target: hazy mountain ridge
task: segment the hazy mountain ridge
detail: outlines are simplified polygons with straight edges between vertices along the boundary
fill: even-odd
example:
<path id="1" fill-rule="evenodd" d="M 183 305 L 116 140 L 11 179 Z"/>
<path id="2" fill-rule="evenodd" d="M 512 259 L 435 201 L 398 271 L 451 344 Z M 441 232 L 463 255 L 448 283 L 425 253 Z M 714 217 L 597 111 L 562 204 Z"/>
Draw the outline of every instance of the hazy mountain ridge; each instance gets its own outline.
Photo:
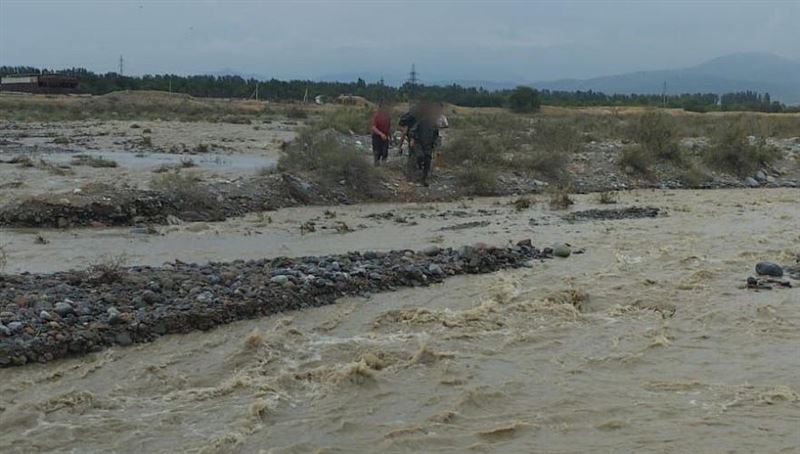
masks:
<path id="1" fill-rule="evenodd" d="M 435 80 L 421 82 L 432 85 L 448 85 L 453 83 L 466 87 L 482 87 L 490 91 L 509 89 L 521 84 L 530 85 L 540 89 L 568 91 L 596 91 L 611 94 L 617 93 L 628 94 L 634 93 L 643 94 L 661 93 L 666 82 L 666 94 L 697 93 L 724 93 L 750 90 L 770 94 L 772 99 L 791 105 L 800 104 L 800 60 L 790 59 L 767 53 L 736 53 L 715 58 L 687 68 L 631 72 L 585 79 L 561 79 L 541 82 L 476 80 L 440 77 Z M 329 82 L 351 82 L 360 78 L 371 84 L 377 81 L 383 76 L 376 72 L 362 71 L 328 74 L 315 78 L 315 80 Z M 213 75 L 240 75 L 247 78 L 267 80 L 272 77 L 255 74 L 246 74 L 227 68 L 222 70 L 207 73 Z M 406 80 L 386 73 L 384 80 L 387 85 L 399 86 Z"/>
<path id="2" fill-rule="evenodd" d="M 772 99 L 789 104 L 800 104 L 800 61 L 763 53 L 738 53 L 715 58 L 697 65 L 680 69 L 633 72 L 587 79 L 566 79 L 538 82 L 531 85 L 540 89 L 561 90 L 565 91 L 590 90 L 611 94 L 616 93 L 640 93 L 644 94 L 661 93 L 665 82 L 667 94 L 706 92 L 719 93 L 750 90 L 770 93 Z"/>

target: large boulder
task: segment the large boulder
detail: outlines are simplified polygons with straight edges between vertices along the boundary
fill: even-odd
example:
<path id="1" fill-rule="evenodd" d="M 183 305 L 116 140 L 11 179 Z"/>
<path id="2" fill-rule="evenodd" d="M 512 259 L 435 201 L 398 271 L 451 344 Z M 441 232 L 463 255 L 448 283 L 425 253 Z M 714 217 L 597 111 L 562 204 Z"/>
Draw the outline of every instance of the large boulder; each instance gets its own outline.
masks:
<path id="1" fill-rule="evenodd" d="M 755 270 L 758 275 L 763 275 L 775 277 L 783 277 L 783 269 L 780 265 L 770 262 L 760 262 L 755 265 Z"/>

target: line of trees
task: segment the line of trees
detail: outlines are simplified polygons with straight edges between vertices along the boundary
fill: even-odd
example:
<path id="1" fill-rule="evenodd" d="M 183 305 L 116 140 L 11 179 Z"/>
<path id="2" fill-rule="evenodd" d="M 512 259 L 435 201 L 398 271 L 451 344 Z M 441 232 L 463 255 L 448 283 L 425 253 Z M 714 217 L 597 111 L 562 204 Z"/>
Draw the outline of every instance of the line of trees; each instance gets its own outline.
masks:
<path id="1" fill-rule="evenodd" d="M 324 82 L 304 80 L 293 80 L 285 81 L 274 79 L 264 81 L 232 75 L 222 76 L 203 75 L 185 76 L 167 74 L 136 76 L 123 76 L 113 72 L 100 74 L 81 68 L 74 68 L 57 71 L 21 66 L 0 66 L 0 75 L 21 74 L 64 73 L 79 77 L 81 91 L 93 94 L 103 94 L 120 90 L 154 90 L 179 92 L 199 97 L 236 98 L 253 98 L 257 86 L 259 98 L 277 101 L 298 101 L 320 95 L 331 99 L 343 94 L 360 96 L 374 102 L 383 100 L 391 102 L 412 99 L 424 99 L 436 102 L 445 102 L 468 107 L 510 107 L 519 97 L 520 88 L 511 90 L 488 90 L 457 85 L 412 85 L 407 83 L 399 87 L 388 86 L 381 83 L 368 83 L 362 79 L 352 82 Z M 700 112 L 744 110 L 748 111 L 781 112 L 792 110 L 781 103 L 771 100 L 769 95 L 749 91 L 719 95 L 710 93 L 683 94 L 666 96 L 651 94 L 608 94 L 592 91 L 564 91 L 536 90 L 537 104 L 573 107 L 596 106 L 663 106 Z M 524 96 L 531 97 L 530 93 L 526 91 Z"/>

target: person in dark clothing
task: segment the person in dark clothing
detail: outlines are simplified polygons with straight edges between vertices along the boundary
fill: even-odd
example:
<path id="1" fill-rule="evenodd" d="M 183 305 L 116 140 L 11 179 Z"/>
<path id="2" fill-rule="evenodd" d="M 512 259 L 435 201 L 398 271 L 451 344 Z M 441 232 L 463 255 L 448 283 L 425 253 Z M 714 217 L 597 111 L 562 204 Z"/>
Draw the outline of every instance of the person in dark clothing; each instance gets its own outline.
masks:
<path id="1" fill-rule="evenodd" d="M 412 178 L 418 168 L 417 167 L 416 159 L 412 145 L 411 131 L 417 123 L 419 113 L 418 106 L 412 106 L 408 111 L 400 116 L 398 123 L 401 133 L 398 149 L 398 154 L 403 155 L 403 143 L 408 142 L 408 155 L 406 168 L 405 172 L 408 179 Z"/>
<path id="2" fill-rule="evenodd" d="M 372 146 L 375 164 L 377 165 L 382 161 L 387 161 L 391 130 L 391 110 L 389 106 L 385 104 L 381 104 L 377 112 L 373 115 L 371 123 L 372 141 Z"/>
<path id="3" fill-rule="evenodd" d="M 410 133 L 411 129 L 416 125 L 418 113 L 416 106 L 412 106 L 409 111 L 401 115 L 398 122 L 398 125 L 402 134 L 401 135 L 400 142 L 398 148 L 399 154 L 402 154 L 403 143 L 407 141 L 410 149 L 411 140 Z"/>
<path id="4" fill-rule="evenodd" d="M 439 132 L 436 121 L 437 120 L 432 109 L 426 109 L 422 114 L 418 122 L 411 130 L 411 143 L 414 153 L 417 165 L 422 171 L 422 177 L 421 181 L 424 186 L 428 186 L 428 178 L 431 168 L 432 155 L 437 143 L 439 136 Z"/>

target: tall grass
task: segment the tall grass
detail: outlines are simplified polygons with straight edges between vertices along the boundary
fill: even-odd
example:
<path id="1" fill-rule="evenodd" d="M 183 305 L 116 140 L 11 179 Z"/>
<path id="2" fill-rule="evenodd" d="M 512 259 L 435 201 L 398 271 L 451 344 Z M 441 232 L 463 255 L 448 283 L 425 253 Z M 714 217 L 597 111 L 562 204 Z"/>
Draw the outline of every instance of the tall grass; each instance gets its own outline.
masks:
<path id="1" fill-rule="evenodd" d="M 473 166 L 461 168 L 456 175 L 458 185 L 464 194 L 468 195 L 483 196 L 494 195 L 497 191 L 497 172 L 494 168 L 488 167 L 478 167 Z"/>
<path id="2" fill-rule="evenodd" d="M 619 164 L 622 169 L 628 173 L 637 174 L 648 174 L 652 165 L 653 165 L 654 159 L 651 153 L 640 145 L 636 144 L 624 146 L 619 159 Z"/>
<path id="3" fill-rule="evenodd" d="M 319 130 L 332 129 L 338 132 L 346 134 L 369 134 L 371 129 L 370 125 L 370 121 L 373 111 L 368 108 L 341 108 L 324 113 L 314 125 L 315 128 Z"/>
<path id="4" fill-rule="evenodd" d="M 222 204 L 217 198 L 215 194 L 203 183 L 199 176 L 191 172 L 183 172 L 173 171 L 158 174 L 151 179 L 150 186 L 151 189 L 162 193 L 167 196 L 178 209 L 183 210 L 202 211 L 214 214 L 220 214 L 223 210 Z"/>
<path id="5" fill-rule="evenodd" d="M 490 169 L 533 173 L 545 179 L 557 180 L 562 178 L 570 155 L 581 147 L 581 138 L 572 125 L 542 117 L 537 118 L 517 116 L 506 113 L 497 114 L 481 114 L 458 117 L 453 137 L 447 142 L 441 152 L 445 161 L 450 165 L 463 166 L 476 166 Z"/>
<path id="6" fill-rule="evenodd" d="M 705 155 L 705 160 L 708 165 L 719 170 L 732 173 L 741 177 L 751 175 L 761 167 L 766 166 L 780 158 L 782 152 L 768 145 L 763 137 L 750 137 L 747 118 L 738 118 L 727 121 L 719 130 L 714 138 L 712 146 Z"/>
<path id="7" fill-rule="evenodd" d="M 441 153 L 444 160 L 449 166 L 486 166 L 497 167 L 504 165 L 503 153 L 504 151 L 500 143 L 497 139 L 489 137 L 473 130 L 468 130 L 463 133 L 458 135 L 446 143 Z"/>
<path id="8" fill-rule="evenodd" d="M 641 115 L 635 125 L 634 134 L 635 140 L 642 146 L 645 151 L 658 158 L 671 161 L 677 161 L 680 157 L 680 150 L 678 142 L 677 128 L 673 116 L 666 113 L 655 111 L 650 111 Z"/>
<path id="9" fill-rule="evenodd" d="M 146 91 L 139 92 L 118 92 L 100 96 L 82 97 L 55 97 L 0 95 L 0 119 L 19 121 L 71 121 L 92 119 L 103 120 L 151 120 L 208 121 L 247 124 L 251 120 L 265 115 L 263 110 L 243 102 L 232 102 L 225 100 L 202 98 L 194 98 L 185 95 Z"/>
<path id="10" fill-rule="evenodd" d="M 318 175 L 323 183 L 334 184 L 342 182 L 348 187 L 359 191 L 365 194 L 371 194 L 375 188 L 378 178 L 378 173 L 374 166 L 367 160 L 363 154 L 339 141 L 335 134 L 328 134 L 323 131 L 315 131 L 310 129 L 303 132 L 295 142 L 285 150 L 284 155 L 279 159 L 278 170 L 308 173 Z"/>

